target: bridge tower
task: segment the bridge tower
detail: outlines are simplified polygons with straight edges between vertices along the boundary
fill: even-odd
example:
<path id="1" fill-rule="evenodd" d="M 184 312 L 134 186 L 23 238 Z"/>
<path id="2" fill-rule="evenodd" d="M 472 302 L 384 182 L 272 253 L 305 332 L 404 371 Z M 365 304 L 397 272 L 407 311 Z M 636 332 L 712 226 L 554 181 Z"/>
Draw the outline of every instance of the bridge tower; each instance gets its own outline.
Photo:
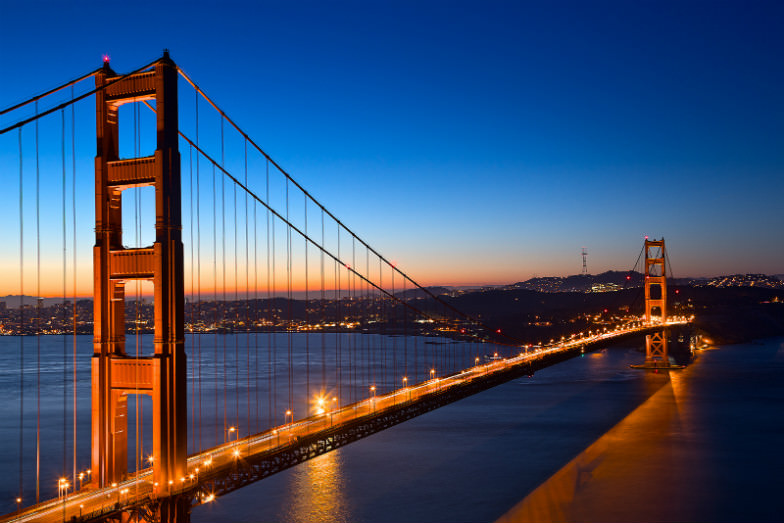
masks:
<path id="1" fill-rule="evenodd" d="M 146 394 L 153 397 L 153 477 L 159 497 L 168 495 L 170 482 L 185 476 L 187 455 L 186 358 L 184 348 L 184 282 L 181 222 L 181 190 L 178 134 L 177 68 L 165 51 L 163 56 L 151 69 L 121 78 L 106 64 L 96 75 L 97 154 L 95 159 L 96 239 L 94 250 L 94 354 L 92 360 L 92 475 L 99 487 L 120 481 L 127 473 L 127 398 L 129 394 Z M 131 358 L 125 351 L 125 283 L 131 280 L 148 280 L 154 283 L 154 356 Z M 153 157 L 119 159 L 118 109 L 121 104 L 154 101 L 157 114 L 157 146 Z M 155 242 L 150 248 L 124 248 L 122 240 L 122 190 L 146 186 L 155 187 Z"/>
<path id="2" fill-rule="evenodd" d="M 647 323 L 660 321 L 662 325 L 666 324 L 666 304 L 667 300 L 665 244 L 664 239 L 658 240 L 649 240 L 646 236 L 644 249 L 645 253 L 645 274 L 644 281 L 645 303 L 645 319 Z M 670 367 L 669 363 L 666 330 L 664 326 L 661 331 L 646 336 L 646 358 L 643 367 L 649 368 Z"/>

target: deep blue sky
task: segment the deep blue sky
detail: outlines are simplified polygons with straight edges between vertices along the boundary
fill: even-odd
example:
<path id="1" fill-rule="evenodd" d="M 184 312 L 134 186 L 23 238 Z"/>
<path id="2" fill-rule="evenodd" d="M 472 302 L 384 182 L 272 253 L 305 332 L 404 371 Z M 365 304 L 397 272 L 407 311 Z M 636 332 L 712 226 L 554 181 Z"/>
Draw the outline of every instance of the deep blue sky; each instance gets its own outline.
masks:
<path id="1" fill-rule="evenodd" d="M 123 73 L 152 60 L 168 47 L 174 60 L 278 161 L 331 210 L 379 250 L 425 284 L 513 283 L 537 275 L 567 275 L 581 270 L 580 248 L 587 247 L 590 273 L 631 268 L 645 236 L 665 237 L 676 277 L 743 272 L 784 273 L 784 95 L 784 2 L 765 2 L 229 2 L 137 3 L 117 2 L 0 2 L 0 106 L 4 107 L 98 66 L 103 54 L 111 55 L 112 68 Z"/>

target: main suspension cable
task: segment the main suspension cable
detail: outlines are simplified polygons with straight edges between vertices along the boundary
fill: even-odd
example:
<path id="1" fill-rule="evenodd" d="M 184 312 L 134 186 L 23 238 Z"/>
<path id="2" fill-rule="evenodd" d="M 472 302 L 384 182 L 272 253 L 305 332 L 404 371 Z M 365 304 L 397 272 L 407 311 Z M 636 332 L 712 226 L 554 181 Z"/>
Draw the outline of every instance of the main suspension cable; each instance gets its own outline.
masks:
<path id="1" fill-rule="evenodd" d="M 120 76 L 104 84 L 78 96 L 40 113 L 36 110 L 36 114 L 29 118 L 20 121 L 12 125 L 0 130 L 0 135 L 12 130 L 23 126 L 71 105 L 85 98 L 103 90 L 116 83 L 121 81 L 130 76 L 143 71 L 155 65 L 159 60 L 159 58 L 148 64 L 126 74 Z"/>
<path id="2" fill-rule="evenodd" d="M 102 68 L 98 68 L 94 70 L 68 82 L 43 93 L 32 97 L 24 101 L 2 110 L 0 110 L 0 115 L 8 113 L 44 98 L 59 91 L 68 87 L 72 87 L 76 84 L 86 79 L 91 77 L 100 72 Z"/>
<path id="3" fill-rule="evenodd" d="M 366 242 L 344 224 L 277 163 L 240 128 L 212 99 L 208 97 L 188 75 L 178 65 L 177 69 L 179 73 L 221 116 L 226 121 L 234 127 L 237 132 L 284 175 L 286 179 L 292 183 L 341 227 L 353 237 L 377 256 L 399 274 L 425 293 L 431 298 L 440 303 L 462 318 L 483 328 L 495 337 L 501 337 L 512 340 L 508 335 L 499 333 L 482 322 L 464 313 L 429 290 L 418 283 L 375 250 Z"/>

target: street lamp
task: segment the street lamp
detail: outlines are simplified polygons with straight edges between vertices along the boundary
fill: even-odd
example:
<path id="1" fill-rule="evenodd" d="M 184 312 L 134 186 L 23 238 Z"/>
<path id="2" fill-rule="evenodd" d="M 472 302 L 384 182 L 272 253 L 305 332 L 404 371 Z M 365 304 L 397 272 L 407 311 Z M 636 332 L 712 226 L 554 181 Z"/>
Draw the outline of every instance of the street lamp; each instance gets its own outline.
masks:
<path id="1" fill-rule="evenodd" d="M 376 392 L 376 387 L 377 386 L 373 385 L 370 388 L 371 393 L 372 391 L 372 401 L 373 411 L 375 414 L 375 410 L 376 404 L 375 406 Z"/>
<path id="2" fill-rule="evenodd" d="M 284 421 L 284 425 L 289 423 L 286 421 L 288 420 L 289 416 L 291 417 L 291 421 L 290 423 L 293 424 L 293 413 L 291 409 L 287 409 L 285 413 Z M 289 426 L 288 432 L 288 436 L 289 442 L 291 439 L 291 429 Z"/>
<path id="3" fill-rule="evenodd" d="M 67 491 L 70 486 L 66 478 L 60 478 L 58 481 L 58 499 L 63 498 L 67 496 Z"/>
<path id="4" fill-rule="evenodd" d="M 405 375 L 402 379 L 404 388 L 408 388 L 407 384 L 408 380 L 406 376 Z M 408 396 L 409 402 L 411 399 L 411 392 L 409 388 L 408 390 Z"/>
<path id="5" fill-rule="evenodd" d="M 18 511 L 20 511 L 21 507 L 22 498 L 21 497 L 17 497 L 15 501 L 16 502 L 17 510 Z"/>

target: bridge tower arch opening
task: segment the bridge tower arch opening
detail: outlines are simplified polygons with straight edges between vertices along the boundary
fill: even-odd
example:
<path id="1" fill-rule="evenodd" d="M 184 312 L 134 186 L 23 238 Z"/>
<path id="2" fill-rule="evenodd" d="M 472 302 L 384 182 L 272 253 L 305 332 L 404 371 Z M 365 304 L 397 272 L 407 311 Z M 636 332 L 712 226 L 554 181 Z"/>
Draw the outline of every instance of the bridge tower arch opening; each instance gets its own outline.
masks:
<path id="1" fill-rule="evenodd" d="M 180 158 L 178 147 L 177 67 L 166 53 L 151 69 L 125 76 L 117 75 L 106 62 L 96 76 L 97 153 L 95 158 L 96 238 L 94 249 L 94 350 L 92 361 L 92 476 L 100 488 L 122 480 L 127 474 L 128 431 L 127 398 L 128 394 L 146 394 L 152 396 L 153 478 L 158 495 L 168 495 L 170 481 L 176 481 L 186 473 L 187 451 L 186 358 L 184 348 L 184 281 L 181 206 Z M 154 354 L 150 357 L 130 357 L 125 350 L 125 283 L 134 280 L 152 281 L 154 288 Z M 119 157 L 119 106 L 137 102 L 154 101 L 156 113 L 156 148 L 153 156 L 125 159 Z M 124 248 L 122 234 L 122 191 L 153 186 L 155 194 L 155 241 L 151 247 Z"/>

